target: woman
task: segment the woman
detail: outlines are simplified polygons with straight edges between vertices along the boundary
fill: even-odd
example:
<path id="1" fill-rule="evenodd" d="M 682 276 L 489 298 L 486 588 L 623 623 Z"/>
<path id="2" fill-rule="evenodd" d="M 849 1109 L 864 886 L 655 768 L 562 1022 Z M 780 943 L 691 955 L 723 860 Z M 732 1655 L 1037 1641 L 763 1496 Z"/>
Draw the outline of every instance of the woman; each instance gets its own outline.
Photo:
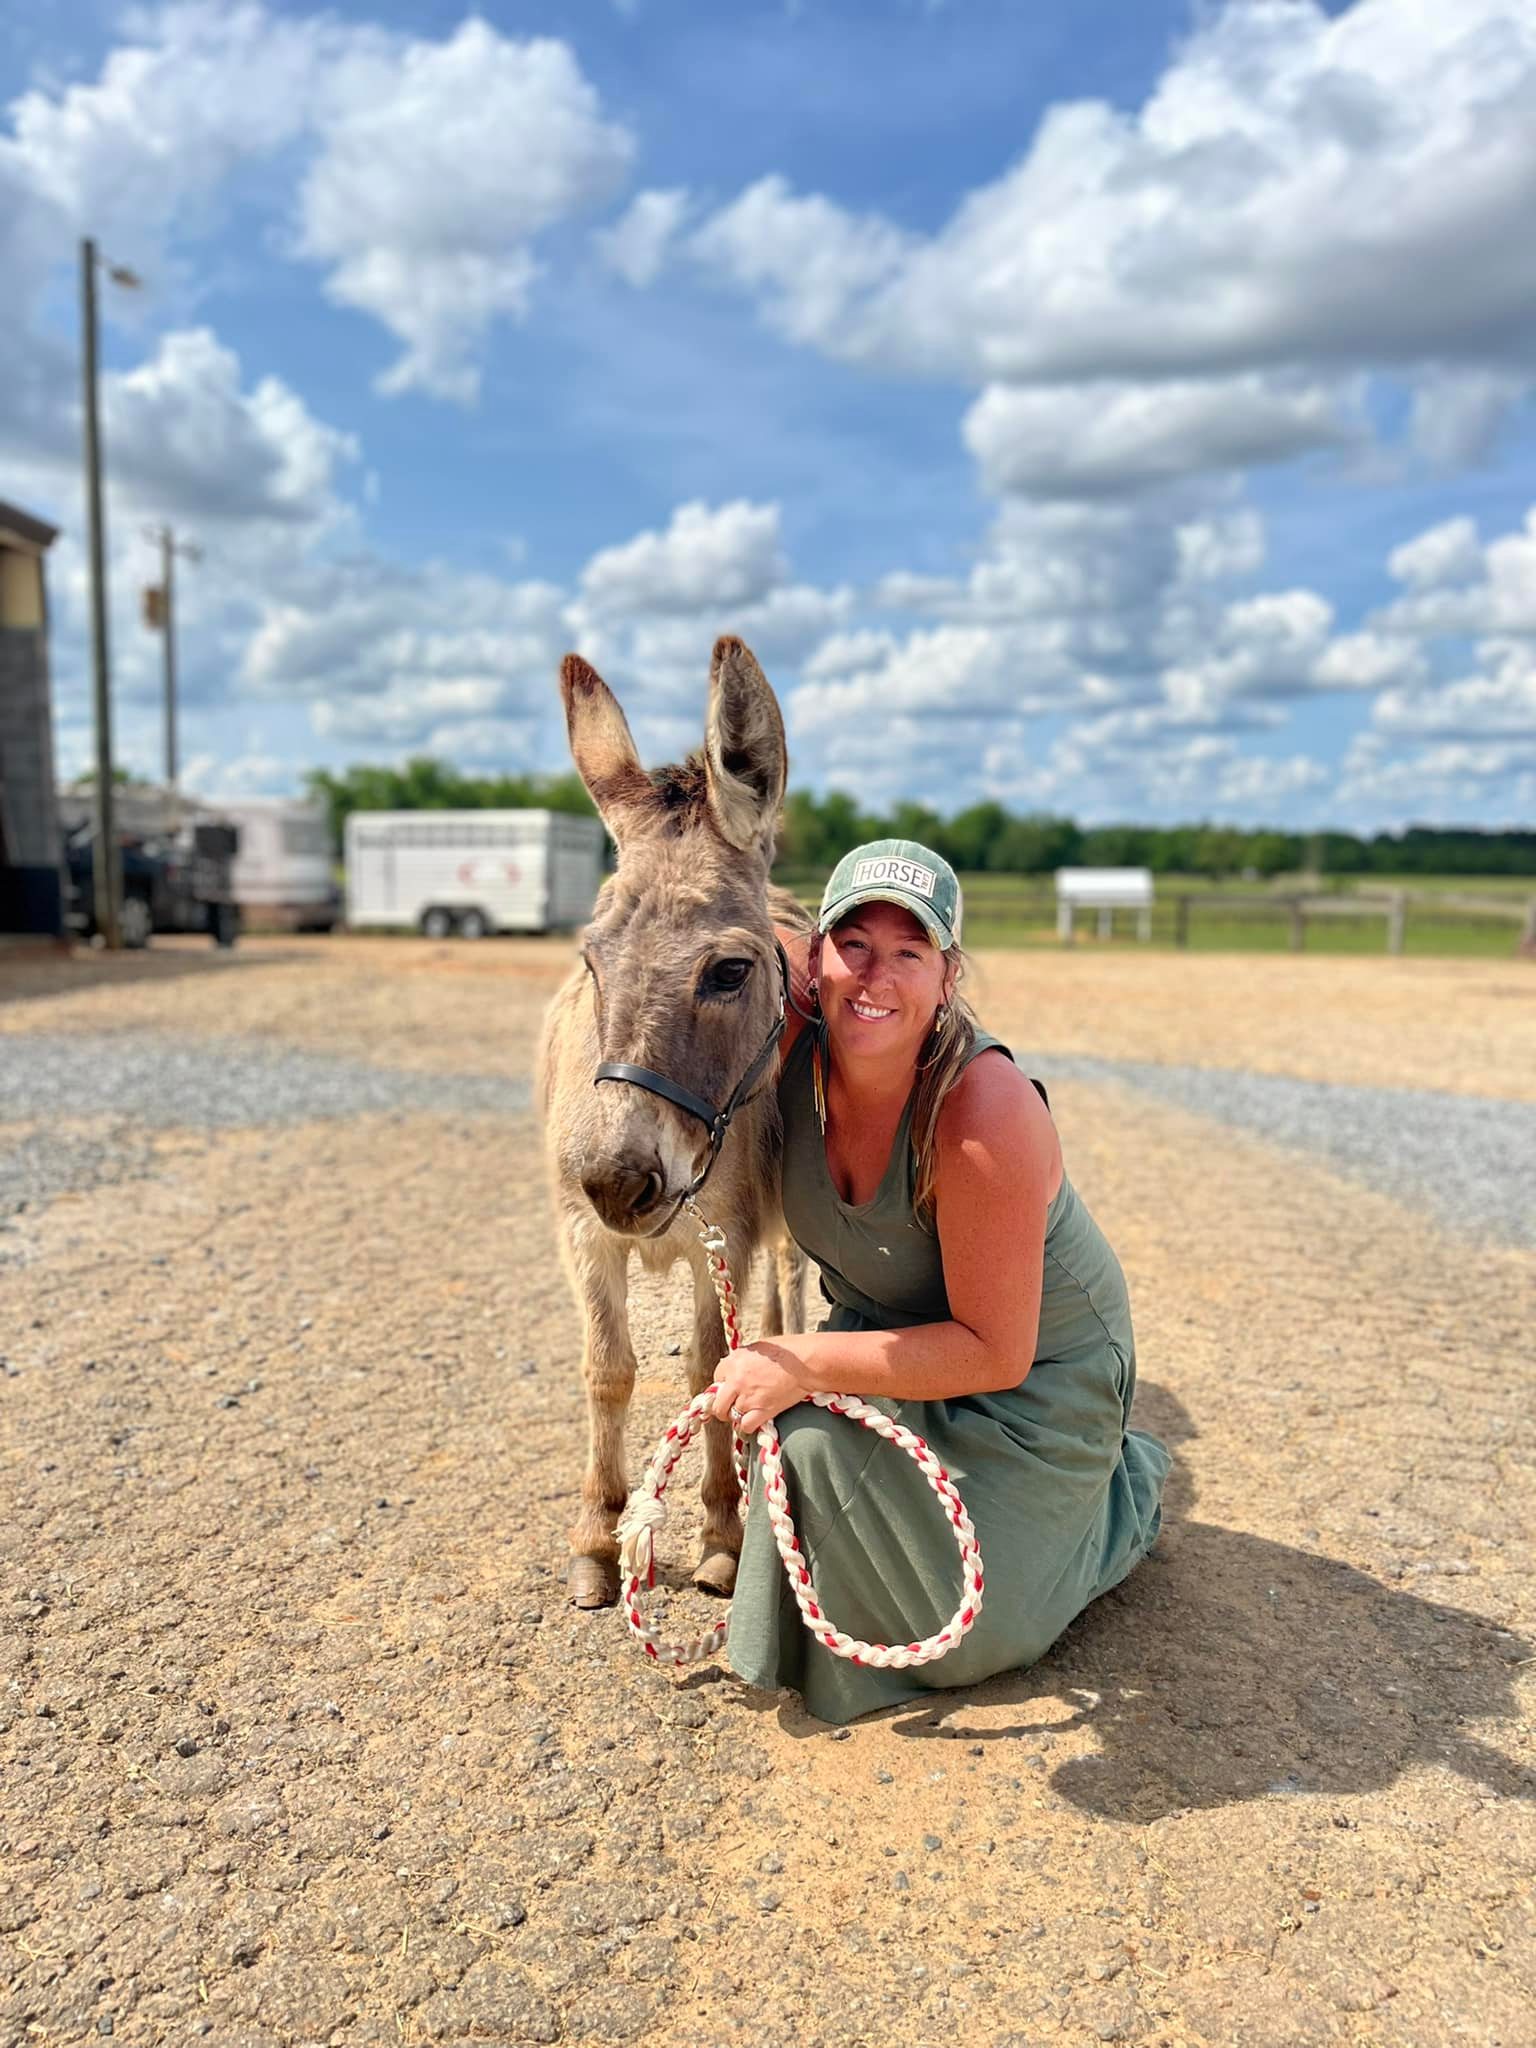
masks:
<path id="1" fill-rule="evenodd" d="M 909 840 L 879 840 L 850 852 L 830 877 L 806 961 L 810 1019 L 792 1018 L 781 1069 L 784 1215 L 796 1240 L 819 1265 L 832 1312 L 816 1333 L 764 1339 L 722 1360 L 716 1413 L 749 1436 L 777 1417 L 796 1524 L 826 1612 L 849 1635 L 888 1643 L 929 1637 L 953 1614 L 960 1584 L 955 1542 L 928 1484 L 913 1461 L 857 1424 L 805 1402 L 811 1391 L 848 1392 L 879 1401 L 930 1444 L 955 1479 L 978 1532 L 986 1578 L 984 1604 L 972 1631 L 941 1661 L 908 1671 L 881 1671 L 832 1657 L 803 1627 L 764 1513 L 749 1516 L 728 1646 L 733 1668 L 755 1686 L 798 1689 L 812 1714 L 839 1723 L 931 1690 L 963 1686 L 1037 1660 L 1082 1608 L 1129 1573 L 1155 1540 L 1168 1457 L 1161 1443 L 1127 1427 L 1136 1370 L 1125 1280 L 1115 1256 L 1068 1182 L 1046 1100 L 959 999 L 961 891 L 942 858 Z"/>

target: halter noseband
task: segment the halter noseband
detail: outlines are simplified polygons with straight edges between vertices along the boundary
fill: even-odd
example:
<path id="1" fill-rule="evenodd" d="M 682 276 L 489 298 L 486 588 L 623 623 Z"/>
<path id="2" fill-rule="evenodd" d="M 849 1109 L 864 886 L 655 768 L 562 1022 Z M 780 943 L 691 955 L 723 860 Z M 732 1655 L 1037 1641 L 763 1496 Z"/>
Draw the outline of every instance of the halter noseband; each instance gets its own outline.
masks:
<path id="1" fill-rule="evenodd" d="M 782 943 L 774 940 L 781 976 L 777 1016 L 763 1045 L 723 1105 L 718 1109 L 688 1088 L 648 1068 L 625 1062 L 600 1063 L 594 1075 L 594 1086 L 608 1080 L 633 1085 L 663 1098 L 704 1124 L 710 1137 L 708 1157 L 681 1200 L 687 1200 L 697 1195 L 717 1159 L 734 1115 L 753 1097 L 757 1085 L 777 1051 L 785 1027 L 786 1005 L 790 995 L 790 967 Z"/>

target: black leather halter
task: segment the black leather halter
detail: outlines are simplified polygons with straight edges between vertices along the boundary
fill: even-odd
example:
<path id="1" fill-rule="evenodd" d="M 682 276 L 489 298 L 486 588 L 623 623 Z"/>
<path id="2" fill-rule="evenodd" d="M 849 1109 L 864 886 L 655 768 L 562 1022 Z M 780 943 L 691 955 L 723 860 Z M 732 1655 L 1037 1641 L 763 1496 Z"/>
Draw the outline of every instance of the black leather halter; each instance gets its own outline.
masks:
<path id="1" fill-rule="evenodd" d="M 754 1096 L 754 1091 L 777 1051 L 784 1030 L 791 983 L 789 963 L 781 942 L 775 941 L 781 977 L 777 1016 L 763 1045 L 723 1105 L 718 1109 L 688 1088 L 648 1068 L 625 1062 L 605 1062 L 596 1068 L 594 1086 L 608 1080 L 630 1084 L 664 1098 L 705 1125 L 709 1135 L 709 1154 L 682 1200 L 696 1196 L 715 1163 L 734 1115 Z"/>

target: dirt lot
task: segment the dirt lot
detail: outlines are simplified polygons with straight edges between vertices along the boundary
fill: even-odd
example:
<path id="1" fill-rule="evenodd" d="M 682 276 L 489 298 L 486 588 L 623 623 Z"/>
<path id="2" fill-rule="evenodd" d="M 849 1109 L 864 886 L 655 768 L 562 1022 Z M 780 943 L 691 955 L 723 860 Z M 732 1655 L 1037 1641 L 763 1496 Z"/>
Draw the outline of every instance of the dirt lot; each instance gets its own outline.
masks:
<path id="1" fill-rule="evenodd" d="M 234 1130 L 156 1129 L 132 1173 L 25 1210 L 1 1239 L 0 2044 L 200 2040 L 219 2048 L 453 2042 L 901 2043 L 1502 2044 L 1536 2043 L 1536 1432 L 1530 1395 L 1536 1254 L 1471 1245 L 1314 1164 L 1107 1084 L 1052 1090 L 1072 1172 L 1129 1270 L 1143 1371 L 1137 1418 L 1177 1450 L 1168 1529 L 1152 1559 L 1029 1672 L 837 1732 L 713 1669 L 677 1681 L 646 1668 L 613 1618 L 568 1611 L 559 1580 L 582 1454 L 575 1317 L 556 1263 L 531 1122 L 444 1106 Z M 1536 1100 L 1536 970 L 1528 965 L 1082 952 L 983 959 L 977 985 L 991 1027 L 1039 1049 Z M 264 941 L 225 959 L 173 946 L 141 959 L 0 962 L 0 1063 L 11 1035 L 230 1038 L 317 1049 L 416 1074 L 526 1076 L 536 1022 L 569 946 Z M 681 1297 L 656 1283 L 639 1291 L 634 1464 L 677 1407 Z"/>

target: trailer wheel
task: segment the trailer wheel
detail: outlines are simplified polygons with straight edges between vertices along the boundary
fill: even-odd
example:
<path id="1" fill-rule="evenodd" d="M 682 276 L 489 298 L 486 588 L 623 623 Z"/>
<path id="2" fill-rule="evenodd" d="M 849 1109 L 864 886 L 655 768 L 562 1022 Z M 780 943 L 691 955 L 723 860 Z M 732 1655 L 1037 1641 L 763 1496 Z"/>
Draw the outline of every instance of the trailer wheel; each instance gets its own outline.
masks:
<path id="1" fill-rule="evenodd" d="M 422 913 L 419 922 L 419 929 L 423 937 L 438 940 L 450 937 L 454 929 L 454 919 L 452 913 L 442 906 L 431 906 Z"/>
<path id="2" fill-rule="evenodd" d="M 471 908 L 460 915 L 458 926 L 459 936 L 467 940 L 478 940 L 489 936 L 493 929 L 489 916 L 479 909 Z"/>

